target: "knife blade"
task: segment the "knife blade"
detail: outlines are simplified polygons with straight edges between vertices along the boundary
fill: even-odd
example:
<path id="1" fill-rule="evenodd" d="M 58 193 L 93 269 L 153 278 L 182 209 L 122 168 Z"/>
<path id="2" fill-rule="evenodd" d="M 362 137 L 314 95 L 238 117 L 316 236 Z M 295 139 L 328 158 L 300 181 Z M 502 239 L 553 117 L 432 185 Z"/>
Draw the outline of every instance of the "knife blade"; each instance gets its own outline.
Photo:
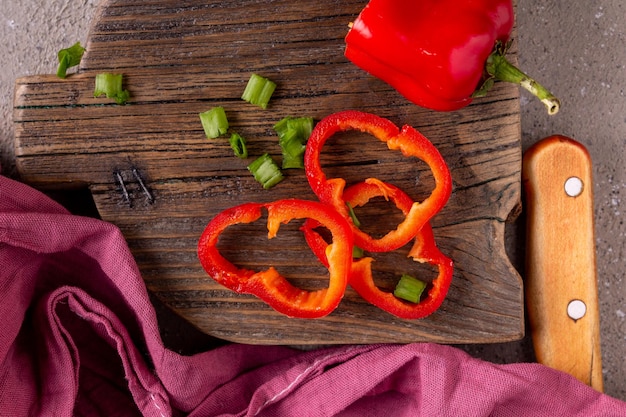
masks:
<path id="1" fill-rule="evenodd" d="M 524 153 L 522 174 L 527 203 L 527 227 L 525 295 L 531 334 L 537 361 L 548 366 L 568 373 L 584 383 L 599 391 L 603 390 L 595 244 L 592 163 L 588 150 L 579 142 L 561 135 L 554 135 L 541 140 Z"/>

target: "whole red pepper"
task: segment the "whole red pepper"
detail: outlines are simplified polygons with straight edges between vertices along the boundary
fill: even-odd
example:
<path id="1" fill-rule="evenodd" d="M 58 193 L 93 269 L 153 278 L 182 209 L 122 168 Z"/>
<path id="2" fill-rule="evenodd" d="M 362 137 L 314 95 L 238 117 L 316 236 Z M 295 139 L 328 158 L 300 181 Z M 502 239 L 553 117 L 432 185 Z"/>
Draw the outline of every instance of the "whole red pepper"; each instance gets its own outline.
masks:
<path id="1" fill-rule="evenodd" d="M 198 245 L 198 253 L 201 264 L 206 271 L 214 280 L 235 292 L 253 294 L 264 301 L 275 310 L 288 316 L 302 318 L 316 318 L 326 316 L 335 309 L 343 297 L 351 267 L 353 240 L 351 230 L 345 219 L 328 206 L 318 202 L 293 199 L 286 199 L 268 203 L 249 203 L 236 206 L 220 212 L 209 222 L 200 238 Z M 296 218 L 303 219 L 311 219 L 327 228 L 332 236 L 332 243 L 329 247 L 326 264 L 329 270 L 329 284 L 327 288 L 311 291 L 296 288 L 273 267 L 261 271 L 239 268 L 222 256 L 217 246 L 220 235 L 229 227 L 237 224 L 254 222 L 261 217 L 263 208 L 267 210 L 268 239 L 275 237 L 281 224 Z"/>
<path id="2" fill-rule="evenodd" d="M 547 106 L 549 114 L 555 114 L 559 108 L 559 101 L 549 91 L 508 62 L 504 56 L 514 22 L 514 12 L 511 0 L 371 0 L 353 23 L 346 37 L 345 56 L 362 69 L 388 83 L 409 100 L 420 106 L 440 111 L 456 110 L 470 104 L 473 97 L 485 94 L 495 79 L 517 83 L 537 96 Z"/>

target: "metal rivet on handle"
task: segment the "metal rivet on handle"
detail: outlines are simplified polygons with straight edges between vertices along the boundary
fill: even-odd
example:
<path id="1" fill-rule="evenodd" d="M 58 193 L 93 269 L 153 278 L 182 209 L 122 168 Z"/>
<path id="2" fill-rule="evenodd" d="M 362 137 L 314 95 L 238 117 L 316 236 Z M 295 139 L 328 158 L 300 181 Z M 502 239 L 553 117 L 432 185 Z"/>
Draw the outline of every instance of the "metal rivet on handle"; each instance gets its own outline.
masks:
<path id="1" fill-rule="evenodd" d="M 564 186 L 565 191 L 568 196 L 573 197 L 577 197 L 582 193 L 584 185 L 582 180 L 579 178 L 574 176 L 567 179 Z"/>
<path id="2" fill-rule="evenodd" d="M 567 313 L 570 318 L 576 321 L 580 319 L 585 316 L 586 312 L 586 304 L 581 300 L 576 299 L 569 302 L 567 309 Z"/>

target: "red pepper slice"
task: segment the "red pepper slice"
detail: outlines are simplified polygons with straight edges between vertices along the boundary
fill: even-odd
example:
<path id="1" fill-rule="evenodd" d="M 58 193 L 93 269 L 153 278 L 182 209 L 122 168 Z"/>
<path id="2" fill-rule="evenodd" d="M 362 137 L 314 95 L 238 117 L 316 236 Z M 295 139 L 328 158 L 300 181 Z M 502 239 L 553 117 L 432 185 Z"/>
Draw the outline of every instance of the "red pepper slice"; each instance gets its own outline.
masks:
<path id="1" fill-rule="evenodd" d="M 399 188 L 381 181 L 375 178 L 369 178 L 363 182 L 353 185 L 345 190 L 343 197 L 344 201 L 352 207 L 359 207 L 365 205 L 374 197 L 384 197 L 387 201 L 391 200 L 400 209 L 404 215 L 407 215 L 414 201 L 404 192 Z M 301 229 L 304 233 L 308 245 L 316 256 L 324 265 L 328 266 L 328 262 L 326 258 L 326 251 L 328 244 L 322 236 L 314 231 L 320 224 L 310 219 L 303 224 Z"/>
<path id="2" fill-rule="evenodd" d="M 373 114 L 351 110 L 347 110 L 329 115 L 317 123 L 308 141 L 305 156 L 305 170 L 308 181 L 313 191 L 322 202 L 331 205 L 348 220 L 353 230 L 355 244 L 365 250 L 372 252 L 383 252 L 397 249 L 409 242 L 422 227 L 437 213 L 443 208 L 450 196 L 452 188 L 452 182 L 450 172 L 443 158 L 437 149 L 426 137 L 407 124 L 400 129 L 389 120 Z M 385 142 L 390 150 L 400 150 L 404 155 L 417 157 L 427 163 L 434 175 L 435 187 L 431 194 L 421 202 L 413 202 L 404 219 L 396 228 L 377 240 L 356 227 L 350 218 L 349 211 L 344 201 L 343 194 L 346 183 L 343 178 L 327 179 L 321 168 L 320 155 L 325 142 L 336 133 L 348 130 L 357 130 L 368 133 Z"/>
<path id="3" fill-rule="evenodd" d="M 427 262 L 438 267 L 438 275 L 427 289 L 427 296 L 418 303 L 410 303 L 395 297 L 393 293 L 383 291 L 375 285 L 371 268 L 372 257 L 368 257 L 357 260 L 353 264 L 349 283 L 359 295 L 367 301 L 383 310 L 400 318 L 407 319 L 420 319 L 428 316 L 435 312 L 441 305 L 446 296 L 452 281 L 453 271 L 453 261 L 442 254 L 436 246 L 431 226 L 427 224 L 417 234 L 413 248 L 409 251 L 408 256 L 421 263 Z"/>
<path id="4" fill-rule="evenodd" d="M 555 114 L 559 108 L 559 101 L 541 85 L 507 61 L 504 56 L 514 22 L 514 13 L 512 0 L 370 0 L 353 23 L 345 39 L 346 45 L 345 56 L 362 69 L 388 83 L 410 101 L 420 106 L 440 111 L 456 110 L 470 104 L 474 96 L 484 95 L 496 79 L 515 83 L 529 90 L 545 104 L 550 114 Z"/>
<path id="5" fill-rule="evenodd" d="M 436 244 L 430 223 L 426 223 L 416 234 L 414 243 L 408 255 L 416 261 L 422 263 L 427 262 L 438 267 L 438 275 L 427 288 L 427 296 L 418 303 L 410 303 L 395 297 L 393 293 L 384 291 L 377 287 L 374 281 L 371 266 L 374 258 L 368 257 L 355 260 L 352 265 L 349 284 L 362 298 L 383 310 L 400 318 L 407 319 L 420 319 L 428 316 L 436 311 L 441 305 L 446 296 L 452 281 L 453 271 L 453 262 L 440 251 Z M 407 212 L 413 203 L 409 196 L 397 187 L 378 181 L 370 181 L 356 184 L 345 190 L 344 197 L 346 201 L 355 206 L 365 205 L 372 197 L 383 196 L 392 200 L 401 211 Z M 302 227 L 306 240 L 313 251 L 322 263 L 327 263 L 326 254 L 327 244 L 320 234 L 314 230 L 317 225 L 314 221 L 307 221 Z"/>
<path id="6" fill-rule="evenodd" d="M 198 254 L 202 266 L 213 279 L 222 285 L 236 292 L 252 294 L 263 300 L 275 310 L 290 317 L 307 318 L 316 318 L 326 316 L 336 308 L 344 294 L 350 270 L 353 241 L 351 229 L 345 219 L 328 206 L 318 202 L 295 199 L 286 199 L 268 203 L 249 203 L 236 206 L 220 212 L 209 222 L 200 238 L 198 245 Z M 251 223 L 262 217 L 262 209 L 266 209 L 268 213 L 267 218 L 268 240 L 276 236 L 281 223 L 285 224 L 294 219 L 312 219 L 327 228 L 332 236 L 332 243 L 328 249 L 329 284 L 327 288 L 314 291 L 307 291 L 294 286 L 273 267 L 259 272 L 253 270 L 239 268 L 223 257 L 217 247 L 219 237 L 224 230 L 230 226 L 242 223 Z"/>

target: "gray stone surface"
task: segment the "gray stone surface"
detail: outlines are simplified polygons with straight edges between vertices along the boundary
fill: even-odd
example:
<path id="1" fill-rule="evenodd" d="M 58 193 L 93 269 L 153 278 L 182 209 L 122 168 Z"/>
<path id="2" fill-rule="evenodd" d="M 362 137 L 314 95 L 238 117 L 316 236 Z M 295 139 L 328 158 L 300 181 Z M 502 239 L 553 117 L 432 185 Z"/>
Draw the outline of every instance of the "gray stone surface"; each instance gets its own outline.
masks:
<path id="1" fill-rule="evenodd" d="M 555 0 L 531 1 L 519 0 L 517 11 L 519 62 L 523 69 L 553 91 L 562 100 L 562 110 L 555 116 L 549 117 L 542 106 L 525 92 L 521 93 L 523 149 L 550 134 L 564 134 L 583 143 L 590 150 L 594 163 L 594 182 L 597 250 L 604 382 L 608 394 L 626 401 L 626 286 L 624 281 L 626 261 L 625 224 L 626 208 L 623 201 L 626 193 L 626 34 L 626 7 L 621 0 L 605 0 L 590 2 L 567 2 Z M 30 0 L 26 1 L 0 0 L 0 56 L 4 57 L 0 76 L 0 161 L 3 175 L 15 176 L 13 144 L 12 107 L 14 80 L 20 76 L 55 72 L 56 66 L 56 51 L 79 41 L 85 43 L 91 20 L 97 6 L 97 0 Z M 198 333 L 175 317 L 156 302 L 165 341 L 174 349 L 189 353 L 212 347 L 216 341 Z M 504 344 L 461 346 L 478 357 L 500 363 L 533 360 L 532 349 L 528 336 L 521 341 Z M 523 215 L 510 227 L 509 238 L 513 262 L 523 274 Z"/>
<path id="2" fill-rule="evenodd" d="M 553 134 L 563 134 L 579 141 L 587 147 L 593 159 L 596 235 L 599 295 L 601 316 L 601 337 L 605 391 L 626 401 L 626 225 L 624 221 L 626 217 L 626 6 L 622 1 L 571 2 L 544 0 L 544 1 L 519 1 L 517 15 L 519 32 L 520 65 L 553 91 L 562 101 L 562 111 L 552 117 L 546 115 L 541 105 L 522 94 L 521 100 L 523 145 L 524 149 L 543 137 Z"/>

